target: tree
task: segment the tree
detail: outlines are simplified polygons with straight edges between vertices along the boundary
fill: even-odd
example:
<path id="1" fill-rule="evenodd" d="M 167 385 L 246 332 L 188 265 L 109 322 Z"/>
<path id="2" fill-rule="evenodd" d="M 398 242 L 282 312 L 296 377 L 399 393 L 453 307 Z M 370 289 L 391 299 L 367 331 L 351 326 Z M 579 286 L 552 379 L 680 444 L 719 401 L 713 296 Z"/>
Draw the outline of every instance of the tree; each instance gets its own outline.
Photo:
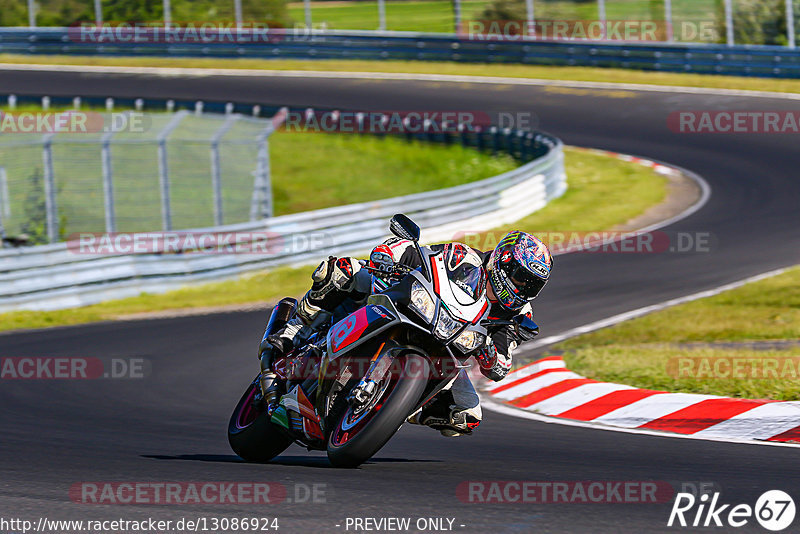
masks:
<path id="1" fill-rule="evenodd" d="M 17 0 L 0 0 L 0 26 L 28 26 L 28 19 L 27 10 L 24 3 Z"/>
<path id="2" fill-rule="evenodd" d="M 785 0 L 738 0 L 734 5 L 733 17 L 734 39 L 736 44 L 787 45 Z M 717 19 L 721 43 L 726 41 L 726 28 L 724 12 L 724 3 L 720 0 L 717 7 L 718 14 Z M 795 1 L 795 19 L 800 21 L 800 4 Z"/>

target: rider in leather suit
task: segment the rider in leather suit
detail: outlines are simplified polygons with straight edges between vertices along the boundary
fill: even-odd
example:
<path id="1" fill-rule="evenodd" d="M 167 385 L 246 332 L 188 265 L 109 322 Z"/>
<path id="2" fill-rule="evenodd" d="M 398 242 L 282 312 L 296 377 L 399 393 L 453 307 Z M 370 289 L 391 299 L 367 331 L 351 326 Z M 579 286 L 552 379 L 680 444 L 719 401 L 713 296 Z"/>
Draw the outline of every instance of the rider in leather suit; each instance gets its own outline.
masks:
<path id="1" fill-rule="evenodd" d="M 462 244 L 449 244 L 431 245 L 430 249 L 436 251 L 455 246 L 465 247 L 463 253 L 476 255 L 487 269 L 487 296 L 491 305 L 489 315 L 491 319 L 509 319 L 518 315 L 532 316 L 531 302 L 539 293 L 549 279 L 553 263 L 552 257 L 546 245 L 534 236 L 523 232 L 516 231 L 505 235 L 493 251 L 481 252 Z M 259 347 L 263 373 L 270 373 L 272 363 L 278 355 L 285 354 L 292 349 L 294 338 L 323 313 L 331 313 L 340 305 L 362 303 L 373 290 L 373 277 L 356 258 L 330 258 L 319 265 L 312 275 L 313 285 L 298 304 L 295 316 L 280 333 L 264 337 Z M 454 381 L 408 419 L 410 423 L 426 425 L 438 429 L 444 436 L 457 436 L 471 433 L 480 423 L 482 415 L 478 396 L 466 372 L 461 370 Z M 491 331 L 486 345 L 476 355 L 481 374 L 494 381 L 501 381 L 511 369 L 512 355 L 520 340 L 512 327 L 504 326 Z M 394 237 L 374 248 L 369 261 L 371 267 L 380 269 L 398 263 L 414 268 L 421 266 L 421 258 L 412 242 Z"/>

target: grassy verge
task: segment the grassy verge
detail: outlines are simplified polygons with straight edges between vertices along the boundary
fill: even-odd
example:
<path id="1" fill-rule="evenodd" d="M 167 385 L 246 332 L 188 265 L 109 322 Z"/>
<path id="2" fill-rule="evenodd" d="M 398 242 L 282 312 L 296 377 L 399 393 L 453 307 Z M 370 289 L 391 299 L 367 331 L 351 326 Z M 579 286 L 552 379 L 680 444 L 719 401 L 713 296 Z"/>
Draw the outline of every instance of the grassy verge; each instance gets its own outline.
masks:
<path id="1" fill-rule="evenodd" d="M 389 1 L 385 3 L 387 31 L 453 32 L 453 5 L 449 0 L 408 1 L 407 0 Z M 377 1 L 359 1 L 357 2 L 312 2 L 312 19 L 315 25 L 324 24 L 328 29 L 360 29 L 373 30 L 379 27 Z M 484 7 L 488 4 L 488 0 L 464 0 L 462 4 L 462 11 L 467 19 L 476 19 Z M 304 21 L 304 8 L 302 3 L 292 3 L 288 5 L 290 16 L 297 21 Z"/>
<path id="2" fill-rule="evenodd" d="M 387 30 L 429 32 L 453 32 L 453 4 L 448 0 L 390 0 L 385 3 Z M 359 1 L 311 2 L 313 23 L 336 29 L 376 29 L 378 25 L 377 1 L 372 0 L 357 0 Z M 597 20 L 599 16 L 597 2 L 576 2 L 572 0 L 549 0 L 535 5 L 537 20 Z M 607 20 L 662 20 L 664 15 L 663 1 L 643 0 L 617 0 L 606 5 Z M 697 27 L 697 21 L 714 21 L 717 14 L 714 0 L 675 0 L 673 4 L 674 24 L 678 34 L 684 21 Z M 492 3 L 487 0 L 463 0 L 461 6 L 464 21 L 485 19 L 481 11 Z M 301 1 L 288 4 L 290 16 L 297 21 L 304 21 L 304 9 Z M 516 6 L 505 16 L 510 19 L 525 17 L 524 6 Z M 695 39 L 686 31 L 686 39 Z"/>
<path id="3" fill-rule="evenodd" d="M 558 345 L 555 349 L 564 351 L 568 366 L 576 372 L 599 380 L 623 383 L 643 388 L 753 398 L 796 400 L 800 395 L 800 369 L 793 375 L 798 363 L 787 369 L 779 362 L 780 379 L 766 373 L 756 374 L 759 363 L 764 366 L 764 360 L 752 361 L 753 373 L 743 370 L 738 379 L 724 376 L 733 370 L 726 365 L 715 368 L 713 358 L 768 359 L 800 357 L 800 346 L 789 347 L 785 350 L 756 350 L 749 342 L 800 339 L 800 266 L 783 274 L 708 298 L 678 306 L 572 339 Z M 677 365 L 680 361 L 687 363 L 683 373 Z M 704 363 L 703 358 L 711 367 L 704 367 Z"/>
<path id="4" fill-rule="evenodd" d="M 612 158 L 567 148 L 565 164 L 569 186 L 565 194 L 549 203 L 545 208 L 511 224 L 478 234 L 467 234 L 462 241 L 480 250 L 491 250 L 507 231 L 519 229 L 539 235 L 547 244 L 564 246 L 564 238 L 573 234 L 579 235 L 588 232 L 600 232 L 612 229 L 642 214 L 647 208 L 658 204 L 665 199 L 667 192 L 665 179 L 644 166 L 624 163 Z"/>
<path id="5" fill-rule="evenodd" d="M 273 190 L 277 215 L 334 206 L 451 187 L 492 176 L 514 169 L 516 165 L 510 156 L 495 157 L 458 145 L 447 146 L 418 142 L 410 143 L 400 138 L 329 134 L 304 134 L 280 132 L 270 138 Z"/>
<path id="6" fill-rule="evenodd" d="M 63 56 L 44 56 L 0 54 L 0 63 L 29 64 L 147 67 L 253 69 L 280 70 L 328 71 L 408 73 L 485 76 L 574 81 L 631 83 L 664 86 L 682 86 L 796 93 L 800 92 L 800 80 L 756 78 L 677 73 L 667 73 L 605 68 L 478 64 L 467 64 L 444 62 L 340 60 L 279 60 L 186 58 Z"/>
<path id="7" fill-rule="evenodd" d="M 642 166 L 580 151 L 566 149 L 566 166 L 570 188 L 567 193 L 538 212 L 520 221 L 515 227 L 527 230 L 560 228 L 567 229 L 606 229 L 625 222 L 663 199 L 666 193 L 665 179 L 651 170 Z M 286 295 L 299 295 L 307 289 L 310 279 L 310 269 L 305 267 L 296 269 L 282 268 L 236 280 L 191 287 L 163 294 L 153 295 L 146 294 L 133 298 L 118 300 L 75 309 L 43 312 L 13 312 L 0 315 L 0 331 L 84 323 L 112 319 L 122 315 L 170 309 L 181 309 L 272 301 Z M 596 198 L 611 198 L 621 190 L 620 184 L 625 184 L 625 202 L 596 202 Z M 484 239 L 478 246 L 495 246 Z"/>

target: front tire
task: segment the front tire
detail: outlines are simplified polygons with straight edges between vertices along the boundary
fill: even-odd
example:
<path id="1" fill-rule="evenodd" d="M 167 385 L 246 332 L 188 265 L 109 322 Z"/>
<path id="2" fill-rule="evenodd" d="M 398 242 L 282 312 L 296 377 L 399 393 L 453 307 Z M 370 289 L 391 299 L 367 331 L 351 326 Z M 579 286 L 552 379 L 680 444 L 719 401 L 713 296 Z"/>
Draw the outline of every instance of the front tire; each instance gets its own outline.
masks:
<path id="1" fill-rule="evenodd" d="M 419 354 L 409 353 L 401 356 L 403 372 L 399 378 L 388 378 L 390 384 L 380 394 L 381 396 L 367 414 L 360 416 L 365 420 L 355 419 L 354 412 L 349 405 L 343 411 L 330 435 L 327 447 L 327 454 L 331 464 L 337 467 L 355 467 L 366 461 L 381 449 L 396 432 L 416 406 L 425 389 L 429 368 L 428 360 Z"/>
<path id="2" fill-rule="evenodd" d="M 247 389 L 237 405 L 229 421 L 228 434 L 229 443 L 236 454 L 248 462 L 267 462 L 285 451 L 293 441 L 278 427 L 272 423 L 268 414 L 254 405 L 255 395 L 261 391 L 257 379 Z"/>

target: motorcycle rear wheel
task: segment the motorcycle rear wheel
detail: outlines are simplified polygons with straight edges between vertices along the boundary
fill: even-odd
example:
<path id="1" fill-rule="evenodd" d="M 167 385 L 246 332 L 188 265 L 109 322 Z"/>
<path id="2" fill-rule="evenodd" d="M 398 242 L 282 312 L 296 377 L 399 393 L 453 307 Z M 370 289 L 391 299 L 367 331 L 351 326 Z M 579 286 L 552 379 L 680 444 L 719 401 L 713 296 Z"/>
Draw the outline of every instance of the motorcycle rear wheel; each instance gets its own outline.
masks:
<path id="1" fill-rule="evenodd" d="M 294 442 L 281 429 L 271 422 L 270 417 L 265 411 L 257 409 L 253 404 L 256 395 L 259 391 L 258 381 L 254 381 L 247 389 L 237 405 L 229 421 L 228 438 L 230 446 L 237 455 L 249 462 L 267 462 L 285 451 Z"/>
<path id="2" fill-rule="evenodd" d="M 390 385 L 380 392 L 381 397 L 367 413 L 358 418 L 356 423 L 348 425 L 354 417 L 354 412 L 350 406 L 345 407 L 329 437 L 327 448 L 327 453 L 330 463 L 336 467 L 356 467 L 366 461 L 381 449 L 396 432 L 418 403 L 424 391 L 429 370 L 429 365 L 427 359 L 416 353 L 406 353 L 403 357 L 402 376 L 392 380 Z"/>

